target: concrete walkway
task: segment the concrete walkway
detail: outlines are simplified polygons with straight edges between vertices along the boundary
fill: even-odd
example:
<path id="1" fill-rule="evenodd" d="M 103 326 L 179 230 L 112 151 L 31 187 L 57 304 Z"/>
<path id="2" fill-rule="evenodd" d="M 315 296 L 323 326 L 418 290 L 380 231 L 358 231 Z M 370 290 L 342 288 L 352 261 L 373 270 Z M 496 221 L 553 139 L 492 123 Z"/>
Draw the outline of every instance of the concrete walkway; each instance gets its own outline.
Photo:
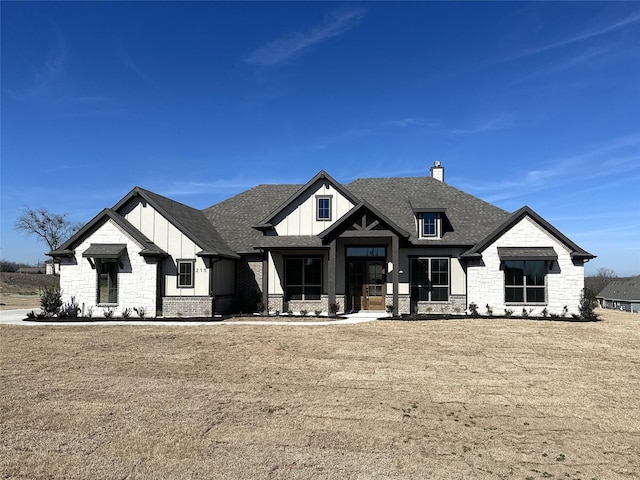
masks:
<path id="1" fill-rule="evenodd" d="M 314 321 L 296 321 L 294 316 L 292 320 L 284 319 L 276 321 L 258 320 L 254 321 L 248 320 L 244 321 L 165 321 L 154 319 L 141 321 L 134 318 L 127 320 L 97 320 L 89 322 L 45 321 L 25 321 L 27 314 L 35 309 L 21 309 L 0 311 L 0 325 L 44 326 L 42 325 L 69 327 L 73 326 L 110 325 L 144 325 L 196 326 L 209 325 L 213 326 L 226 325 L 275 325 L 298 326 L 315 326 L 336 325 L 355 324 L 369 322 L 385 317 L 387 313 L 380 311 L 364 311 L 352 314 L 342 315 L 340 320 Z"/>

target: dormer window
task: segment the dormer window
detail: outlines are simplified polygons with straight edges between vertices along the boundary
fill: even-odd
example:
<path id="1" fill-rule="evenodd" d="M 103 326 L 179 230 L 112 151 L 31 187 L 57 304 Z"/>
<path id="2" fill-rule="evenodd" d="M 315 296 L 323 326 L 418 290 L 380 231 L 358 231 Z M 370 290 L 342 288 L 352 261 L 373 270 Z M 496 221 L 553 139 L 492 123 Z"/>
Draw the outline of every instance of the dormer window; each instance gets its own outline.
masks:
<path id="1" fill-rule="evenodd" d="M 316 219 L 319 221 L 331 221 L 331 196 L 320 196 L 316 198 Z"/>
<path id="2" fill-rule="evenodd" d="M 435 212 L 424 212 L 420 214 L 419 221 L 420 237 L 425 238 L 441 238 L 441 217 L 439 213 Z"/>

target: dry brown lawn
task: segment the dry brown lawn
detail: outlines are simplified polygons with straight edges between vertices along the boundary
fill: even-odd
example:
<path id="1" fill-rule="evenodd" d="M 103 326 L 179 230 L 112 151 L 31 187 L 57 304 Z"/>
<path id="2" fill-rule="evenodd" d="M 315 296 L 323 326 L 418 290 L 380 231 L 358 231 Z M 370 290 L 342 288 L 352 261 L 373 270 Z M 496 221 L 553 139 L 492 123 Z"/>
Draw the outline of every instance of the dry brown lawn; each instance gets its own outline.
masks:
<path id="1" fill-rule="evenodd" d="M 7 310 L 27 308 L 39 309 L 40 305 L 40 296 L 37 294 L 39 289 L 45 287 L 53 288 L 59 286 L 59 277 L 51 275 L 37 274 L 26 274 L 7 272 L 0 272 L 0 310 Z"/>
<path id="2" fill-rule="evenodd" d="M 208 325 L 204 326 L 0 326 L 0 478 L 42 479 L 186 479 L 190 478 L 259 479 L 463 479 L 486 478 L 623 479 L 640 478 L 640 315 L 601 311 L 603 322 L 583 323 L 519 320 L 457 320 L 414 322 L 381 321 L 351 326 Z"/>

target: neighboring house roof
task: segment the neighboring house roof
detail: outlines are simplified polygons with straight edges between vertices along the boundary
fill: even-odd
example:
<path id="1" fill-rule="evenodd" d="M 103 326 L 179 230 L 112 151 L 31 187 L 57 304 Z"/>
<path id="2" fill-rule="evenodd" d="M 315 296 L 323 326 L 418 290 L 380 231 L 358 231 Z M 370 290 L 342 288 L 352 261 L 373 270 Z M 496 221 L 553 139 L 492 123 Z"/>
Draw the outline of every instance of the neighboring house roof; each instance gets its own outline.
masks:
<path id="1" fill-rule="evenodd" d="M 585 251 L 545 220 L 528 206 L 524 206 L 513 214 L 503 223 L 471 249 L 464 253 L 461 258 L 479 258 L 481 254 L 488 246 L 492 244 L 507 231 L 527 216 L 531 218 L 570 250 L 572 258 L 588 260 L 596 257 Z"/>
<path id="2" fill-rule="evenodd" d="M 636 277 L 632 279 L 624 281 L 611 281 L 596 297 L 610 300 L 640 302 L 640 277 Z"/>
<path id="3" fill-rule="evenodd" d="M 109 220 L 113 221 L 118 225 L 136 241 L 143 247 L 139 255 L 153 257 L 164 257 L 168 254 L 144 235 L 123 217 L 111 209 L 105 208 L 75 234 L 57 249 L 48 253 L 49 256 L 56 257 L 73 256 L 75 247 L 83 241 L 105 223 Z"/>
<path id="4" fill-rule="evenodd" d="M 112 209 L 119 212 L 133 197 L 140 196 L 171 223 L 179 229 L 203 250 L 197 254 L 200 256 L 208 256 L 232 258 L 238 258 L 237 254 L 231 249 L 201 210 L 196 209 L 136 186 L 121 200 Z"/>

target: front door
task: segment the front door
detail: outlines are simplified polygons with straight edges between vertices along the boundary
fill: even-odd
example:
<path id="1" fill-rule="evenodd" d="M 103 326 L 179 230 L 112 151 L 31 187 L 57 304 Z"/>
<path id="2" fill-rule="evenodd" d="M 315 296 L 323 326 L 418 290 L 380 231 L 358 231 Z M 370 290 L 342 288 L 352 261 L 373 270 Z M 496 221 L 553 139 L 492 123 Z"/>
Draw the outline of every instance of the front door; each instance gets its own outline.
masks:
<path id="1" fill-rule="evenodd" d="M 348 259 L 348 287 L 347 310 L 355 311 L 362 310 L 385 310 L 385 277 L 384 260 L 378 259 Z"/>

